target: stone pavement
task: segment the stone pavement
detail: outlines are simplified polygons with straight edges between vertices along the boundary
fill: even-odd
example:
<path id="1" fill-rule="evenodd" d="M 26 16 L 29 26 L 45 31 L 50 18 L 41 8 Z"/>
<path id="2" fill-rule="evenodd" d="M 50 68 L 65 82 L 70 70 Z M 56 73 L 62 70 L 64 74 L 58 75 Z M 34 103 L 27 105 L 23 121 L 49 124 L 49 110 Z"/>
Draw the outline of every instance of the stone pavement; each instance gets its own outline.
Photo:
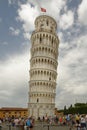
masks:
<path id="1" fill-rule="evenodd" d="M 38 124 L 34 126 L 33 130 L 70 130 L 70 127 L 66 126 L 57 126 L 59 125 L 53 126 L 41 124 Z M 14 127 L 8 127 L 7 125 L 3 125 L 3 128 L 0 130 L 24 130 L 24 128 L 22 127 L 16 127 L 18 128 Z M 76 128 L 71 129 L 74 130 L 76 130 Z"/>
<path id="2" fill-rule="evenodd" d="M 35 126 L 33 130 L 70 130 L 70 127 L 68 126 L 57 126 L 59 125 L 52 126 L 50 125 L 46 126 L 42 125 L 44 126 L 39 125 L 37 126 Z M 76 128 L 72 128 L 71 130 L 76 130 Z"/>

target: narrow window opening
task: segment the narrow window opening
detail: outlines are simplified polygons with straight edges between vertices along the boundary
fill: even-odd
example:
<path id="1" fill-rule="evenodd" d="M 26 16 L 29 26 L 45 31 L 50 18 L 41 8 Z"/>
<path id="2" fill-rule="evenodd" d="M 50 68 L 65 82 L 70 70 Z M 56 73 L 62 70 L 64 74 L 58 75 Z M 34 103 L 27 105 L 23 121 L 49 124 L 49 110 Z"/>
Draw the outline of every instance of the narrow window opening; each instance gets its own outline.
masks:
<path id="1" fill-rule="evenodd" d="M 39 100 L 37 97 L 37 102 L 38 104 Z"/>
<path id="2" fill-rule="evenodd" d="M 42 42 L 42 38 L 40 36 L 40 44 Z"/>
<path id="3" fill-rule="evenodd" d="M 51 79 L 51 77 L 49 77 L 49 82 Z"/>
<path id="4" fill-rule="evenodd" d="M 48 20 L 47 22 L 47 27 L 48 25 Z"/>

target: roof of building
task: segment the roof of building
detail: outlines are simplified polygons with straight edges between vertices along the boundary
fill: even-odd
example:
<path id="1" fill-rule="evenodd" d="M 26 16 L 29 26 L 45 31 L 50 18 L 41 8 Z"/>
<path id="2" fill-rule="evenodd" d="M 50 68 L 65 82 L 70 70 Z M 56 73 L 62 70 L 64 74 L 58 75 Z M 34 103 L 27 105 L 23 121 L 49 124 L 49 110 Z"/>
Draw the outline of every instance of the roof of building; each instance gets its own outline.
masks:
<path id="1" fill-rule="evenodd" d="M 28 108 L 23 108 L 19 107 L 21 108 L 15 107 L 3 107 L 1 108 L 0 109 L 1 110 L 28 110 Z"/>

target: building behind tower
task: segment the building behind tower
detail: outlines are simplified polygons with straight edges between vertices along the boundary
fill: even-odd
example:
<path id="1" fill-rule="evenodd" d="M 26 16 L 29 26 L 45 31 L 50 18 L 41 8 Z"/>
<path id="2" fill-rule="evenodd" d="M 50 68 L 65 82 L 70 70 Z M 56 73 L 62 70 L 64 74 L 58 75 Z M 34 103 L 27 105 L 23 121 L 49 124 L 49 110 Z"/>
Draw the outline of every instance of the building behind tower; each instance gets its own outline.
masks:
<path id="1" fill-rule="evenodd" d="M 35 21 L 35 31 L 32 33 L 31 38 L 31 51 L 30 68 L 30 72 L 29 91 L 29 101 L 28 105 L 29 115 L 32 116 L 37 117 L 35 118 L 46 116 L 53 116 L 54 114 L 55 105 L 56 87 L 57 70 L 58 62 L 57 63 L 58 56 L 58 52 L 59 40 L 56 32 L 57 28 L 57 24 L 55 20 L 51 17 L 46 15 L 42 15 L 38 17 L 37 17 Z"/>

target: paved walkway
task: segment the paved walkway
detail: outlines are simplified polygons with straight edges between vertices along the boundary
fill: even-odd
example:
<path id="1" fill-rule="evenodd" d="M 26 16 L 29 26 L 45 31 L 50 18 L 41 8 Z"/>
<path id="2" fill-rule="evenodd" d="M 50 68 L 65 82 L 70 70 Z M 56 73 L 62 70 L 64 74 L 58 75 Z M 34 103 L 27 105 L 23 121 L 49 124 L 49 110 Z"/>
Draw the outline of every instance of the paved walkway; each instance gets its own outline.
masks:
<path id="1" fill-rule="evenodd" d="M 65 126 L 50 126 L 48 127 L 39 127 L 32 129 L 35 130 L 70 130 L 69 127 Z"/>
<path id="2" fill-rule="evenodd" d="M 54 126 L 47 125 L 41 124 L 36 124 L 33 129 L 34 130 L 70 130 L 70 127 L 66 126 L 56 126 L 58 125 Z M 7 125 L 3 125 L 2 129 L 0 129 L 1 130 L 24 130 L 24 128 L 22 127 L 16 127 L 18 128 L 14 127 L 8 127 Z M 76 128 L 71 129 L 74 130 L 76 130 Z"/>

